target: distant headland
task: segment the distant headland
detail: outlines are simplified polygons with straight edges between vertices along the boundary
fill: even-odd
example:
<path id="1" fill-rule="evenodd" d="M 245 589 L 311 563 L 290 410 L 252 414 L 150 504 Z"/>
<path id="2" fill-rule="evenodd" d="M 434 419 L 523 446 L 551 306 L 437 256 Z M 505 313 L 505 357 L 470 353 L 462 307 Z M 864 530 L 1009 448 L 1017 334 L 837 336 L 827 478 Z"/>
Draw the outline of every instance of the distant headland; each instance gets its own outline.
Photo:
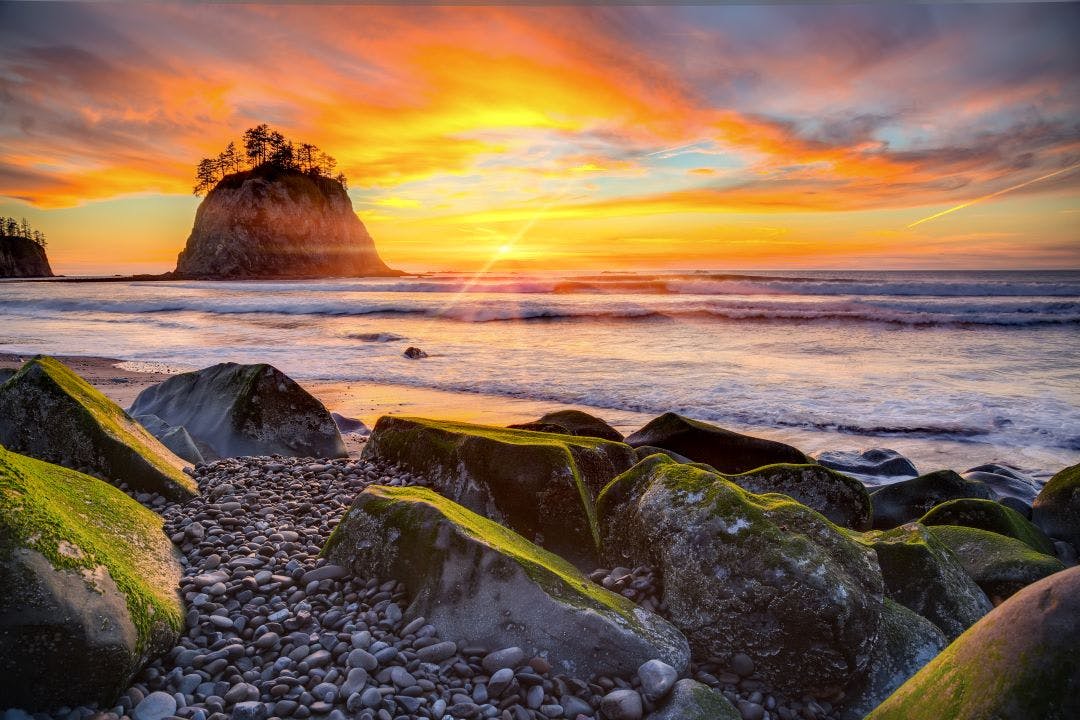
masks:
<path id="1" fill-rule="evenodd" d="M 20 221 L 13 217 L 0 217 L 0 278 L 28 278 L 53 277 L 53 273 L 49 264 L 45 250 L 47 242 L 43 232 L 30 226 L 24 217 Z"/>

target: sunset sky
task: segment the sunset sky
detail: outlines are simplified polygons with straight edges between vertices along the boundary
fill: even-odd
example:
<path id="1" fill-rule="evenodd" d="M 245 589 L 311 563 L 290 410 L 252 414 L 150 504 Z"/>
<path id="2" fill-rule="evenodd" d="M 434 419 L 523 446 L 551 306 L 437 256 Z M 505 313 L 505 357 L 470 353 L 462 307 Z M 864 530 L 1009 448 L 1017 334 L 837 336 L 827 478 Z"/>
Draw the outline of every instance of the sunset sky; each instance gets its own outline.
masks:
<path id="1" fill-rule="evenodd" d="M 195 164 L 260 121 L 323 147 L 348 175 L 354 205 L 389 265 L 405 269 L 475 269 L 497 259 L 496 269 L 701 268 L 1076 268 L 1080 259 L 1080 4 L 720 6 L 447 7 L 1 3 L 0 8 L 0 214 L 24 216 L 47 233 L 53 270 L 67 274 L 171 270 L 189 232 L 198 200 L 191 193 Z"/>

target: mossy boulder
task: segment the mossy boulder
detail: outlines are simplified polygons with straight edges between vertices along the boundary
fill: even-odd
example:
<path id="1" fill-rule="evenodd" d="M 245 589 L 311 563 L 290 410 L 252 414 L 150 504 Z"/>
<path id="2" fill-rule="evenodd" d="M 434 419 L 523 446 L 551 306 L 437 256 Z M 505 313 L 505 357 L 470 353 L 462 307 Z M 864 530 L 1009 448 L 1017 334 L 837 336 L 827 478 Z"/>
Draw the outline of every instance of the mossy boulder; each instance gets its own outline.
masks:
<path id="1" fill-rule="evenodd" d="M 676 682 L 670 694 L 660 707 L 646 716 L 646 720 L 741 720 L 742 716 L 733 704 L 729 702 L 725 696 L 700 682 L 688 678 Z"/>
<path id="2" fill-rule="evenodd" d="M 177 587 L 181 572 L 178 553 L 162 531 L 162 519 L 107 483 L 63 467 L 17 454 L 0 447 L 0 662 L 4 707 L 19 707 L 31 711 L 93 703 L 109 706 L 146 662 L 174 646 L 183 625 L 183 611 Z"/>
<path id="3" fill-rule="evenodd" d="M 1064 569 L 1064 565 L 1055 557 L 1033 550 L 1022 541 L 983 529 L 943 525 L 929 528 L 930 532 L 956 555 L 965 570 L 996 605 L 1028 585 Z"/>
<path id="4" fill-rule="evenodd" d="M 889 529 L 920 518 L 936 505 L 950 500 L 962 498 L 994 499 L 990 489 L 979 481 L 966 480 L 952 470 L 940 470 L 911 479 L 890 484 L 873 491 L 871 495 L 874 511 L 873 528 L 878 529 Z"/>
<path id="5" fill-rule="evenodd" d="M 725 476 L 728 480 L 754 493 L 778 493 L 787 495 L 820 513 L 837 525 L 858 530 L 866 530 L 871 528 L 873 513 L 870 497 L 864 485 L 855 479 L 825 467 L 814 464 L 779 464 L 762 467 L 742 474 Z"/>
<path id="6" fill-rule="evenodd" d="M 749 655 L 763 679 L 786 692 L 831 696 L 866 671 L 881 621 L 883 582 L 873 551 L 858 544 L 820 514 L 780 494 L 754 495 L 716 473 L 654 454 L 608 484 L 597 502 L 607 561 L 628 566 L 647 564 L 659 569 L 671 621 L 688 636 L 696 656 L 728 659 L 738 652 Z"/>
<path id="7" fill-rule="evenodd" d="M 359 495 L 324 547 L 323 553 L 330 561 L 351 569 L 360 577 L 392 577 L 404 582 L 413 599 L 407 613 L 424 616 L 439 629 L 442 638 L 495 649 L 513 646 L 544 656 L 561 671 L 579 676 L 630 674 L 646 661 L 657 657 L 682 672 L 690 659 L 686 639 L 666 621 L 592 582 L 567 561 L 531 543 L 518 534 L 451 501 L 428 488 L 370 486 Z"/>
<path id="8" fill-rule="evenodd" d="M 882 624 L 868 673 L 852 687 L 848 689 L 838 714 L 839 720 L 861 720 L 905 682 L 936 656 L 949 643 L 936 625 L 901 605 L 886 599 L 882 619 Z"/>
<path id="9" fill-rule="evenodd" d="M 175 455 L 114 403 L 56 359 L 40 355 L 24 364 L 18 373 L 0 387 L 0 443 L 10 450 L 74 469 L 84 469 L 115 482 L 125 482 L 133 490 L 159 493 L 173 500 L 188 500 L 198 492 L 195 482 L 182 471 L 187 463 Z"/>
<path id="10" fill-rule="evenodd" d="M 577 436 L 594 437 L 619 442 L 623 441 L 623 435 L 603 420 L 583 411 L 570 409 L 548 413 L 537 420 L 529 423 L 508 426 L 511 428 L 552 432 Z"/>
<path id="11" fill-rule="evenodd" d="M 1080 463 L 1058 472 L 1046 484 L 1033 503 L 1032 520 L 1050 536 L 1070 543 L 1080 551 Z"/>
<path id="12" fill-rule="evenodd" d="M 633 448 L 638 460 L 643 460 L 648 457 L 655 454 L 660 454 L 665 455 L 678 462 L 690 464 L 696 464 L 693 460 L 673 451 L 653 446 L 644 445 Z"/>
<path id="13" fill-rule="evenodd" d="M 824 451 L 813 454 L 813 458 L 820 464 L 851 476 L 870 486 L 882 485 L 901 479 L 915 478 L 919 474 L 914 464 L 907 458 L 896 451 L 888 448 L 870 448 L 862 451 Z"/>
<path id="14" fill-rule="evenodd" d="M 633 465 L 636 458 L 628 445 L 599 439 L 417 418 L 385 416 L 379 419 L 363 451 L 363 457 L 401 464 L 411 473 L 426 478 L 439 493 L 497 522 L 501 522 L 532 541 L 573 561 L 595 559 L 600 542 L 595 520 L 594 499 L 607 482 Z"/>
<path id="15" fill-rule="evenodd" d="M 979 499 L 966 498 L 946 502 L 932 508 L 920 521 L 924 526 L 949 525 L 978 528 L 1014 538 L 1023 542 L 1036 551 L 1050 555 L 1055 555 L 1053 543 L 1041 530 L 1017 512 L 997 502 Z"/>
<path id="16" fill-rule="evenodd" d="M 696 462 L 705 463 L 724 473 L 741 473 L 767 465 L 782 463 L 804 464 L 811 461 L 802 452 L 791 446 L 778 442 L 741 434 L 673 413 L 666 413 L 651 421 L 639 430 L 626 438 L 626 442 L 633 447 L 648 445 L 671 450 Z"/>
<path id="17" fill-rule="evenodd" d="M 909 523 L 887 531 L 873 531 L 861 534 L 851 533 L 852 537 L 874 550 L 884 579 L 886 595 L 891 599 L 933 622 L 949 640 L 954 639 L 993 608 L 985 593 L 973 580 L 955 555 L 934 535 L 924 526 L 918 523 Z"/>
<path id="18" fill-rule="evenodd" d="M 183 426 L 196 442 L 212 451 L 207 458 L 264 455 L 327 458 L 346 457 L 347 453 L 334 420 L 323 404 L 285 374 L 268 364 L 250 364 L 223 363 L 177 376 L 141 391 L 130 409 L 131 415 L 155 415 L 172 427 Z"/>
<path id="19" fill-rule="evenodd" d="M 969 629 L 867 716 L 867 720 L 969 720 L 1008 719 L 1069 720 L 1080 716 L 1080 589 L 1080 568 L 1073 568 L 1040 581 L 1021 590 Z"/>

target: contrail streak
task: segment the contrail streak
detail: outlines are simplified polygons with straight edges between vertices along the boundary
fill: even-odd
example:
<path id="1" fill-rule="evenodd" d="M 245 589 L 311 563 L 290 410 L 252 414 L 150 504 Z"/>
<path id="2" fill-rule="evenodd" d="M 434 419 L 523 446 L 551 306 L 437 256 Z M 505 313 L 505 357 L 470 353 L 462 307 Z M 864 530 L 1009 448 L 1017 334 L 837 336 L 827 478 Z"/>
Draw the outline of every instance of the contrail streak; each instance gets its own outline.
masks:
<path id="1" fill-rule="evenodd" d="M 971 206 L 976 204 L 1055 176 L 1080 167 L 1080 162 L 1070 166 L 1024 182 L 974 199 L 919 220 L 908 225 L 907 228 L 910 229 L 928 221 L 941 217 L 948 214 Z"/>

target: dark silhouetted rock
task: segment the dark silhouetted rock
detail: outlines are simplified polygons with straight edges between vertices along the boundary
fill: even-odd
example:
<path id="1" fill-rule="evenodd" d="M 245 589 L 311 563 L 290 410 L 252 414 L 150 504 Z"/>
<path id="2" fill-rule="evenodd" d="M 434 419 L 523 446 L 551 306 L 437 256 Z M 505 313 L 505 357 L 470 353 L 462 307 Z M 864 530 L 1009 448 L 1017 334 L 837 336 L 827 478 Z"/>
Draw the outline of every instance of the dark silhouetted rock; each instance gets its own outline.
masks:
<path id="1" fill-rule="evenodd" d="M 1025 503 L 1030 506 L 1041 489 L 1041 485 L 1035 479 L 1016 468 L 1002 464 L 992 463 L 978 466 L 961 473 L 962 477 L 968 480 L 980 482 L 987 486 L 998 500 L 1012 498 Z"/>
<path id="2" fill-rule="evenodd" d="M 174 376 L 141 392 L 130 409 L 133 415 L 156 415 L 171 426 L 183 426 L 194 440 L 208 448 L 218 457 L 280 454 L 286 456 L 313 457 L 346 457 L 346 451 L 339 432 L 327 409 L 298 384 L 272 366 L 265 364 L 246 365 L 223 363 L 196 371 Z"/>
<path id="3" fill-rule="evenodd" d="M 52 277 L 53 273 L 49 264 L 44 248 L 28 238 L 12 236 L 0 235 L 0 278 L 17 278 Z"/>
<path id="4" fill-rule="evenodd" d="M 1070 542 L 1075 548 L 1080 549 L 1080 464 L 1063 469 L 1051 478 L 1036 498 L 1033 504 L 1032 520 L 1052 537 Z"/>
<path id="5" fill-rule="evenodd" d="M 603 420 L 581 410 L 563 410 L 546 414 L 534 422 L 508 426 L 512 428 L 551 432 L 580 436 L 595 437 L 618 442 L 622 442 L 624 438 L 619 432 Z"/>
<path id="6" fill-rule="evenodd" d="M 920 518 L 936 505 L 953 499 L 968 498 L 993 499 L 993 495 L 988 487 L 977 481 L 966 480 L 952 470 L 940 470 L 911 479 L 890 484 L 873 491 L 871 495 L 874 513 L 874 529 L 889 529 Z"/>
<path id="7" fill-rule="evenodd" d="M 666 413 L 651 421 L 642 428 L 626 438 L 626 442 L 633 447 L 648 445 L 668 449 L 700 463 L 705 463 L 724 473 L 740 473 L 770 464 L 783 463 L 803 464 L 809 460 L 802 452 L 791 446 L 778 442 L 740 434 L 672 413 Z"/>
<path id="8" fill-rule="evenodd" d="M 870 486 L 876 486 L 902 479 L 912 478 L 918 475 L 917 469 L 910 460 L 894 450 L 886 448 L 872 448 L 862 451 L 825 451 L 816 453 L 812 456 L 820 464 L 856 478 Z"/>

